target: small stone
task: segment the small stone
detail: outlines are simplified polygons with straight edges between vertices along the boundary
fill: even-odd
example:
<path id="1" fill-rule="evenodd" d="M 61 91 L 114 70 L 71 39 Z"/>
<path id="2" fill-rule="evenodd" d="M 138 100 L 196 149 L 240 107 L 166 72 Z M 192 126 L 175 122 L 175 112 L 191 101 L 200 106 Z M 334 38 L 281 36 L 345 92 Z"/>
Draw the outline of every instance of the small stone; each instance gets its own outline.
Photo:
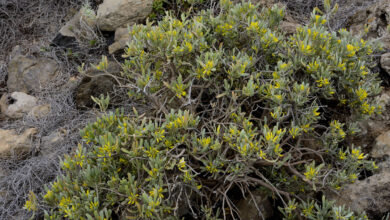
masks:
<path id="1" fill-rule="evenodd" d="M 37 106 L 37 99 L 34 97 L 26 94 L 22 92 L 14 92 L 9 95 L 10 94 L 5 94 L 1 97 L 0 101 L 0 105 L 1 111 L 4 115 L 10 118 L 15 118 L 13 119 L 21 118 L 26 114 L 31 111 L 31 109 Z"/>
<path id="2" fill-rule="evenodd" d="M 16 134 L 15 130 L 8 130 L 0 129 L 0 158 L 5 158 L 13 156 L 18 156 L 16 157 L 22 156 L 31 151 L 31 137 L 38 132 L 36 128 L 30 128 L 26 130 L 21 134 L 20 135 Z"/>
<path id="3" fill-rule="evenodd" d="M 100 30 L 107 31 L 115 31 L 119 27 L 123 27 L 127 25 L 131 25 L 139 22 L 145 19 L 151 13 L 152 9 L 153 0 L 104 0 L 104 2 L 99 5 L 97 13 L 97 24 Z"/>

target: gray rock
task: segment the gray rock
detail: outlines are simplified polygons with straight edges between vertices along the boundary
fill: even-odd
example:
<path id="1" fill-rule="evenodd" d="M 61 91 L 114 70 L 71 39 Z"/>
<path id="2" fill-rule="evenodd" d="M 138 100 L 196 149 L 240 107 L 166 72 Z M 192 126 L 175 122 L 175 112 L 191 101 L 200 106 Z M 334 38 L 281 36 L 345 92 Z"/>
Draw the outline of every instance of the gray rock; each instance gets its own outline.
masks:
<path id="1" fill-rule="evenodd" d="M 331 196 L 336 200 L 337 205 L 345 205 L 351 208 L 353 211 L 358 212 L 366 211 L 370 215 L 380 216 L 386 213 L 390 212 L 390 174 L 389 170 L 384 170 L 383 172 L 376 174 L 365 179 L 345 186 L 342 188 L 339 195 L 335 195 Z"/>
<path id="2" fill-rule="evenodd" d="M 94 28 L 96 24 L 96 16 L 94 11 L 90 10 L 86 11 L 86 9 L 81 9 L 78 13 L 77 12 L 71 20 L 70 20 L 60 29 L 59 33 L 63 35 L 63 36 L 72 37 L 78 37 L 80 34 L 80 32 L 84 32 L 86 28 L 94 29 Z"/>
<path id="3" fill-rule="evenodd" d="M 11 60 L 8 66 L 8 76 L 7 87 L 10 92 L 16 92 L 16 91 L 28 93 L 31 92 L 38 92 L 49 85 L 50 82 L 56 77 L 59 72 L 57 63 L 51 59 L 43 58 L 37 58 L 20 55 L 15 55 Z"/>
<path id="4" fill-rule="evenodd" d="M 363 10 L 358 11 L 352 16 L 350 18 L 347 25 L 353 34 L 363 34 L 364 29 L 365 25 L 369 26 L 368 32 L 364 37 L 371 38 L 380 38 L 383 45 L 385 49 L 390 49 L 390 34 L 386 31 L 387 27 L 390 23 L 390 2 L 387 0 L 383 0 L 377 2 L 370 7 Z M 346 7 L 350 7 L 350 5 L 346 5 Z"/>
<path id="5" fill-rule="evenodd" d="M 106 0 L 98 7 L 97 16 L 97 24 L 100 30 L 107 31 L 115 31 L 116 28 L 134 24 L 145 19 L 151 13 L 152 9 L 153 0 Z"/>
<path id="6" fill-rule="evenodd" d="M 370 156 L 376 158 L 381 158 L 386 156 L 389 157 L 390 155 L 390 130 L 386 132 L 385 132 L 377 137 L 375 141 L 375 144 L 372 150 L 371 151 Z"/>
<path id="7" fill-rule="evenodd" d="M 390 53 L 386 53 L 382 55 L 380 61 L 380 62 L 382 69 L 386 71 L 388 75 L 389 74 L 390 76 Z"/>

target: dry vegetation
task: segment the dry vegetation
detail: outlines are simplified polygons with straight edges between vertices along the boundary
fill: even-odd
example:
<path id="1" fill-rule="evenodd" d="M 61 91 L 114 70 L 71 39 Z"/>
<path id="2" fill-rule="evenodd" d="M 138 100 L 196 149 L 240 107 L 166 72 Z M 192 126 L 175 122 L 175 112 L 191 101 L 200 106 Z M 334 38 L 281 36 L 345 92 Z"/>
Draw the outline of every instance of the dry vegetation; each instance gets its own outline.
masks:
<path id="1" fill-rule="evenodd" d="M 26 49 L 26 54 L 39 54 L 55 60 L 60 66 L 61 74 L 51 87 L 39 94 L 35 94 L 42 102 L 51 104 L 52 110 L 49 115 L 41 119 L 34 120 L 27 118 L 17 121 L 0 119 L 0 128 L 21 130 L 28 127 L 36 127 L 39 131 L 33 143 L 36 151 L 26 156 L 26 160 L 9 159 L 0 161 L 0 168 L 8 175 L 0 181 L 0 190 L 8 193 L 3 198 L 9 199 L 0 199 L 0 219 L 9 219 L 18 215 L 20 219 L 26 219 L 29 214 L 22 209 L 29 191 L 33 191 L 38 194 L 43 190 L 43 186 L 52 181 L 60 171 L 59 164 L 60 156 L 71 151 L 80 139 L 79 130 L 96 117 L 95 111 L 80 111 L 75 106 L 71 89 L 56 89 L 58 85 L 64 84 L 73 76 L 77 75 L 77 67 L 82 63 L 96 63 L 104 52 L 105 45 L 97 45 L 98 50 L 79 49 L 77 56 L 69 56 L 66 51 L 48 46 L 57 33 L 58 29 L 84 4 L 84 0 L 0 0 L 0 95 L 7 91 L 6 86 L 7 73 L 6 64 L 9 60 L 9 54 L 14 46 L 19 45 Z M 315 6 L 321 7 L 322 0 L 282 0 L 295 19 L 304 23 Z M 38 153 L 43 137 L 60 128 L 67 131 L 65 138 L 61 145 L 54 149 L 52 158 Z M 346 20 L 358 10 L 370 5 L 377 1 L 362 1 L 362 4 L 351 5 L 351 7 L 343 7 L 332 22 L 332 29 L 337 29 L 342 27 L 346 24 Z M 102 0 L 96 0 L 91 3 L 94 8 Z M 131 105 L 125 101 L 121 101 L 120 106 Z M 342 0 L 337 0 L 342 7 L 346 3 Z M 123 90 L 118 90 L 118 96 L 123 94 Z"/>

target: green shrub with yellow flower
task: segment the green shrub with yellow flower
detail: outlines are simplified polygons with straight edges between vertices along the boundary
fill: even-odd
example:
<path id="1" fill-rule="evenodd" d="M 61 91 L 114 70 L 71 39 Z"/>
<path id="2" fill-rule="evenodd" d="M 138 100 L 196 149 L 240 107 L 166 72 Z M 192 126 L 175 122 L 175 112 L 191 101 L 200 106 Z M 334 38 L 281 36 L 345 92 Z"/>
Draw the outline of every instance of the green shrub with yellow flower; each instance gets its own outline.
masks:
<path id="1" fill-rule="evenodd" d="M 314 9 L 309 24 L 297 28 L 295 35 L 287 35 L 279 26 L 285 13 L 284 9 L 276 6 L 262 9 L 250 3 L 233 4 L 230 0 L 220 0 L 217 7 L 177 18 L 168 14 L 159 22 L 132 26 L 132 40 L 125 51 L 122 75 L 116 77 L 128 90 L 129 97 L 135 102 L 149 104 L 148 112 L 140 115 L 135 107 L 130 115 L 118 110 L 107 113 L 81 131 L 83 141 L 74 153 L 65 157 L 62 162 L 63 173 L 46 190 L 40 202 L 34 194 L 25 206 L 31 210 L 44 210 L 46 219 L 112 219 L 118 217 L 132 219 L 178 219 L 189 216 L 205 219 L 239 218 L 234 202 L 256 190 L 260 190 L 280 204 L 280 213 L 286 219 L 304 218 L 309 219 L 367 219 L 364 214 L 350 212 L 348 208 L 336 206 L 328 200 L 314 201 L 314 196 L 329 190 L 339 191 L 344 184 L 356 181 L 363 171 L 373 170 L 377 167 L 358 146 L 349 145 L 347 139 L 359 133 L 358 122 L 381 112 L 381 106 L 372 98 L 381 91 L 378 75 L 372 72 L 372 53 L 378 48 L 374 43 L 353 36 L 346 30 L 330 31 L 327 23 L 337 6 L 332 8 L 329 1 L 325 1 L 324 10 Z M 97 68 L 103 69 L 107 62 L 104 58 Z"/>

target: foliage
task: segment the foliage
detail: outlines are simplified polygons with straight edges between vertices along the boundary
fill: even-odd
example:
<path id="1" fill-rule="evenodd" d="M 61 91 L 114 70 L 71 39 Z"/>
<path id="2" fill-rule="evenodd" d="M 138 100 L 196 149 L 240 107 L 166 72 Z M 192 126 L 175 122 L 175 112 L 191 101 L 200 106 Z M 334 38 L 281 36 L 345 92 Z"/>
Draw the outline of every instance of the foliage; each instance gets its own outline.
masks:
<path id="1" fill-rule="evenodd" d="M 187 12 L 194 7 L 196 8 L 203 5 L 205 1 L 206 0 L 153 0 L 152 12 L 148 17 L 152 20 L 161 20 L 161 18 L 165 15 L 167 11 L 174 12 L 179 12 L 179 13 L 187 11 Z"/>
<path id="2" fill-rule="evenodd" d="M 287 219 L 314 205 L 316 209 L 305 217 L 323 215 L 324 220 L 336 215 L 355 217 L 350 211 L 334 206 L 324 200 L 319 206 L 313 202 L 302 203 L 301 208 L 297 208 L 293 199 L 306 200 L 315 193 L 331 189 L 338 191 L 343 184 L 355 181 L 363 170 L 373 170 L 376 164 L 371 162 L 359 147 L 349 146 L 345 139 L 358 133 L 357 122 L 381 111 L 381 107 L 371 98 L 381 92 L 377 74 L 370 72 L 374 44 L 352 36 L 348 31 L 330 32 L 326 25 L 333 9 L 329 8 L 323 13 L 317 9 L 312 13 L 310 23 L 304 27 L 299 27 L 294 35 L 288 36 L 279 28 L 285 9 L 276 7 L 259 11 L 257 6 L 250 3 L 234 4 L 228 0 L 221 0 L 217 10 L 206 10 L 193 17 L 182 15 L 181 20 L 168 15 L 156 25 L 149 22 L 145 25 L 135 25 L 132 29 L 132 39 L 124 55 L 126 59 L 123 65 L 122 86 L 128 87 L 130 97 L 137 101 L 149 104 L 151 108 L 147 115 L 139 115 L 135 109 L 132 118 L 118 111 L 107 114 L 85 128 L 81 133 L 88 149 L 80 144 L 77 151 L 63 160 L 62 167 L 65 174 L 59 177 L 47 190 L 41 207 L 47 211 L 46 218 L 95 219 L 109 219 L 113 214 L 144 219 L 178 218 L 185 214 L 215 218 L 226 216 L 237 217 L 232 194 L 238 187 L 241 194 L 250 193 L 252 187 L 259 187 L 283 203 L 282 211 Z"/>
<path id="3" fill-rule="evenodd" d="M 288 206 L 283 208 L 279 208 L 286 220 L 287 219 L 297 219 L 297 209 L 301 214 L 301 215 L 308 219 L 312 220 L 325 219 L 339 219 L 352 220 L 356 219 L 361 220 L 365 220 L 369 218 L 364 214 L 355 215 L 351 210 L 347 209 L 343 206 L 335 206 L 333 201 L 329 201 L 322 197 L 321 205 L 313 201 L 303 202 L 299 204 L 294 200 L 290 200 Z"/>

